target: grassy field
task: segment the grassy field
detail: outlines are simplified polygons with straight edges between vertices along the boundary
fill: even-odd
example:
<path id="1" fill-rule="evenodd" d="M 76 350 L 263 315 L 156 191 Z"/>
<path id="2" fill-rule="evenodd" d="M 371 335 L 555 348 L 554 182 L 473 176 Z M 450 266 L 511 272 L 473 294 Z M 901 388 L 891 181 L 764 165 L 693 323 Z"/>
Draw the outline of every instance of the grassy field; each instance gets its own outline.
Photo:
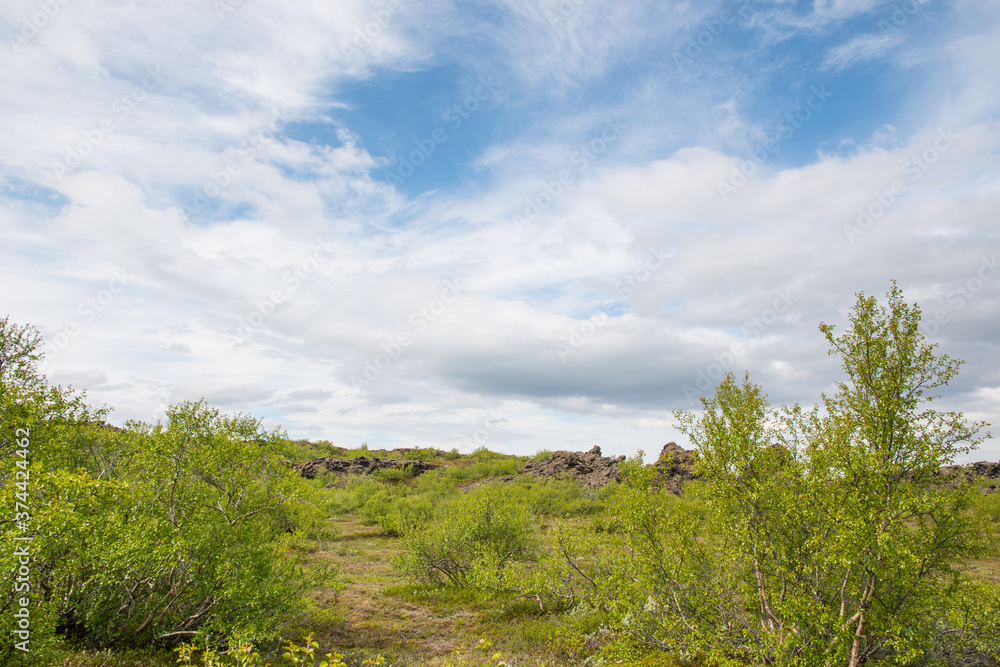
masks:
<path id="1" fill-rule="evenodd" d="M 300 535 L 288 543 L 286 556 L 318 579 L 307 595 L 309 602 L 306 613 L 285 623 L 282 636 L 301 645 L 303 636 L 309 634 L 318 645 L 316 655 L 340 651 L 347 666 L 370 664 L 423 667 L 582 665 L 689 665 L 675 657 L 631 644 L 612 629 L 601 614 L 582 606 L 556 613 L 542 611 L 537 601 L 516 593 L 483 593 L 471 588 L 442 587 L 416 583 L 397 566 L 406 549 L 404 538 L 386 533 L 356 512 L 328 516 L 311 537 Z M 79 651 L 66 654 L 65 667 L 125 667 L 177 665 L 176 652 L 98 653 Z M 991 555 L 966 562 L 965 567 L 978 578 L 1000 583 L 1000 516 L 991 516 Z M 610 518 L 604 513 L 587 513 L 573 518 L 538 517 L 539 534 L 550 544 L 554 524 L 558 521 L 579 526 L 604 524 Z M 262 660 L 274 665 L 288 664 L 278 643 L 261 647 Z M 416 490 L 416 479 L 382 481 L 377 484 L 404 494 L 403 489 Z M 989 498 L 976 511 L 996 514 L 999 504 Z M 335 488 L 329 492 L 343 503 L 350 491 Z M 476 482 L 459 481 L 455 488 L 475 486 Z M 472 465 L 465 460 L 458 462 L 458 469 Z M 331 479 L 317 480 L 318 487 Z"/>
<path id="2" fill-rule="evenodd" d="M 410 583 L 392 563 L 402 552 L 401 539 L 382 535 L 355 516 L 333 518 L 331 524 L 342 533 L 337 540 L 321 546 L 308 555 L 307 562 L 312 566 L 334 565 L 343 577 L 331 587 L 318 589 L 311 594 L 319 610 L 312 628 L 321 651 L 336 648 L 355 661 L 381 654 L 392 665 L 443 665 L 485 661 L 499 651 L 506 661 L 524 665 L 565 664 L 575 662 L 576 655 L 568 655 L 552 643 L 559 630 L 568 626 L 567 621 L 551 616 L 540 616 L 536 607 L 522 599 L 500 597 L 485 601 L 469 590 L 436 588 Z"/>
<path id="3" fill-rule="evenodd" d="M 515 592 L 486 592 L 471 588 L 445 587 L 418 583 L 400 568 L 399 560 L 406 552 L 405 538 L 393 533 L 394 522 L 385 519 L 393 511 L 433 512 L 436 504 L 453 500 L 499 475 L 517 475 L 526 458 L 481 451 L 469 456 L 413 452 L 439 465 L 437 470 L 417 478 L 387 470 L 369 477 L 351 476 L 345 479 L 323 472 L 310 482 L 320 504 L 330 509 L 308 533 L 296 533 L 284 547 L 286 559 L 294 561 L 314 584 L 307 592 L 306 612 L 286 620 L 280 634 L 301 646 L 307 634 L 318 644 L 316 655 L 339 651 L 346 665 L 383 664 L 391 666 L 562 665 L 626 663 L 621 657 L 638 652 L 621 649 L 610 660 L 593 657 L 614 635 L 602 625 L 602 617 L 582 605 L 561 613 L 543 610 L 537 601 Z M 554 523 L 579 526 L 606 523 L 602 502 L 607 493 L 588 490 L 570 480 L 538 480 L 524 476 L 503 485 L 535 508 L 533 526 L 546 546 Z M 66 667 L 112 667 L 165 666 L 179 664 L 176 651 L 95 652 L 78 649 L 68 651 L 62 664 Z M 290 664 L 282 657 L 284 644 L 259 645 L 261 660 L 273 665 Z M 391 458 L 395 453 L 359 449 L 339 453 L 338 459 L 360 456 Z M 647 651 L 643 665 L 677 664 Z M 408 511 L 407 501 L 423 501 Z M 535 459 L 540 461 L 552 453 L 542 452 Z"/>
<path id="4" fill-rule="evenodd" d="M 282 634 L 301 645 L 303 636 L 310 633 L 318 644 L 317 655 L 339 650 L 348 666 L 383 659 L 388 666 L 438 667 L 476 665 L 507 665 L 532 666 L 581 665 L 612 637 L 611 631 L 602 628 L 600 616 L 579 608 L 563 614 L 542 613 L 537 602 L 516 594 L 483 595 L 475 590 L 414 584 L 393 562 L 405 551 L 402 538 L 382 534 L 377 527 L 365 523 L 358 515 L 331 516 L 325 529 L 337 537 L 313 541 L 297 540 L 290 545 L 288 557 L 298 560 L 306 571 L 328 573 L 327 581 L 309 591 L 309 611 L 301 618 L 289 620 Z M 123 653 L 75 651 L 65 657 L 64 667 L 125 667 L 177 665 L 176 652 L 131 652 Z M 289 664 L 280 658 L 285 649 L 274 645 L 262 648 L 262 658 L 274 665 Z M 666 656 L 649 653 L 640 664 L 648 666 L 678 664 Z M 588 664 L 604 664 L 591 658 Z"/>
<path id="5" fill-rule="evenodd" d="M 365 518 L 355 513 L 341 513 L 330 517 L 320 531 L 329 538 L 293 544 L 306 570 L 335 572 L 333 579 L 311 591 L 312 615 L 298 626 L 288 628 L 293 637 L 313 632 L 321 653 L 339 649 L 351 665 L 380 656 L 390 665 L 578 665 L 603 642 L 600 618 L 579 608 L 574 613 L 560 614 L 544 613 L 537 602 L 517 593 L 483 593 L 471 588 L 440 587 L 417 583 L 400 569 L 399 560 L 406 551 L 404 540 L 375 525 L 382 518 L 369 512 Z M 394 499 L 425 495 L 438 498 L 475 489 L 488 475 L 516 474 L 523 460 L 481 451 L 472 457 L 448 457 L 438 474 L 433 473 L 422 479 L 385 479 L 381 484 L 395 494 Z M 561 508 L 583 516 L 601 510 L 600 496 L 569 481 L 533 482 L 526 478 L 519 483 L 525 495 L 555 510 Z M 352 507 L 352 485 L 332 490 L 334 507 Z M 541 513 L 536 515 L 537 530 L 545 542 L 554 518 Z M 355 492 L 366 491 L 370 502 L 372 486 L 369 480 L 355 480 Z M 593 521 L 592 516 L 564 521 Z"/>

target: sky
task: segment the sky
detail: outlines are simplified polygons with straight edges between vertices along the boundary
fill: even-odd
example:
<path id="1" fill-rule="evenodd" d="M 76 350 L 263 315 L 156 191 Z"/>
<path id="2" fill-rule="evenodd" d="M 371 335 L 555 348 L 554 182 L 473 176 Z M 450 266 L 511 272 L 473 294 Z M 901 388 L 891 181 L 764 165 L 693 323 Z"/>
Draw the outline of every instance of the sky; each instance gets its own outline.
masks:
<path id="1" fill-rule="evenodd" d="M 48 380 L 85 391 L 93 404 L 112 406 L 111 423 L 161 420 L 168 405 L 201 398 L 228 413 L 246 412 L 291 435 L 351 447 L 485 448 L 515 454 L 600 447 L 605 455 L 655 455 L 668 440 L 690 447 L 672 412 L 697 409 L 725 373 L 749 374 L 775 404 L 815 405 L 844 375 L 818 324 L 844 328 L 859 292 L 883 298 L 893 282 L 924 311 L 923 333 L 939 350 L 967 363 L 933 406 L 996 424 L 1000 415 L 1000 237 L 1000 6 L 992 0 L 705 0 L 542 0 L 206 1 L 7 0 L 0 9 L 0 312 L 43 332 Z M 1000 440 L 993 437 L 961 460 L 1000 459 Z"/>

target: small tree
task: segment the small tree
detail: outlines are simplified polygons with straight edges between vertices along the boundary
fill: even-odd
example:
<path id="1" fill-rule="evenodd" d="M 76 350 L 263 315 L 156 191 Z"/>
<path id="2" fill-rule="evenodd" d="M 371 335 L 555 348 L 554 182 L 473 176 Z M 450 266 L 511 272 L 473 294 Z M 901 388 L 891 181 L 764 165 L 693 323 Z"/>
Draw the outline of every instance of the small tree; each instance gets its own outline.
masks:
<path id="1" fill-rule="evenodd" d="M 948 593 L 959 575 L 955 564 L 974 550 L 974 532 L 965 512 L 966 498 L 961 489 L 948 489 L 934 481 L 940 466 L 977 446 L 982 423 L 968 423 L 960 413 L 932 411 L 928 392 L 947 384 L 957 373 L 959 363 L 936 353 L 919 332 L 920 310 L 907 305 L 895 284 L 882 308 L 875 299 L 859 293 L 847 332 L 835 338 L 832 325 L 819 325 L 843 363 L 847 378 L 832 397 L 823 396 L 823 410 L 771 409 L 762 391 L 746 378 L 740 387 L 730 375 L 721 383 L 714 398 L 703 398 L 704 415 L 676 412 L 682 430 L 695 442 L 718 537 L 729 542 L 735 556 L 732 563 L 742 584 L 729 591 L 735 606 L 705 610 L 719 629 L 715 642 L 767 661 L 858 665 L 876 654 L 905 663 L 926 649 L 938 631 Z"/>
<path id="2" fill-rule="evenodd" d="M 917 305 L 907 306 L 895 282 L 887 297 L 887 307 L 879 306 L 876 299 L 859 293 L 847 332 L 835 338 L 833 326 L 824 323 L 819 326 L 841 360 L 849 381 L 838 383 L 836 395 L 822 398 L 827 414 L 821 439 L 814 443 L 810 457 L 837 482 L 835 502 L 830 505 L 831 517 L 843 528 L 830 554 L 848 563 L 839 618 L 851 632 L 849 664 L 853 667 L 887 646 L 904 655 L 907 647 L 918 645 L 932 631 L 927 622 L 939 608 L 944 586 L 953 580 L 955 561 L 969 554 L 976 540 L 963 514 L 968 499 L 933 482 L 941 467 L 978 446 L 984 423 L 968 423 L 961 413 L 936 411 L 928 405 L 937 397 L 930 393 L 956 377 L 961 363 L 935 351 L 919 331 L 921 314 Z"/>

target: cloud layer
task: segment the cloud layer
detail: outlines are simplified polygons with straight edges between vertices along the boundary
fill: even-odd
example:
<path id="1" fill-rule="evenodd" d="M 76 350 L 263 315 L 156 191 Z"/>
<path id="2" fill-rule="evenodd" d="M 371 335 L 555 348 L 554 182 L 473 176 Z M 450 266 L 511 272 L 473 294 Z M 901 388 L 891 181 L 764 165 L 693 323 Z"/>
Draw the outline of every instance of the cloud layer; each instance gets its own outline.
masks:
<path id="1" fill-rule="evenodd" d="M 153 420 L 172 402 L 200 398 L 283 425 L 291 435 L 350 445 L 490 448 L 519 453 L 599 445 L 608 453 L 655 452 L 676 434 L 670 411 L 697 407 L 694 395 L 714 386 L 720 372 L 748 370 L 776 402 L 813 404 L 841 374 L 817 327 L 821 321 L 843 326 L 857 292 L 884 295 L 894 279 L 924 309 L 926 334 L 944 351 L 968 362 L 939 405 L 996 423 L 1000 410 L 997 210 L 1000 196 L 1000 104 L 990 71 L 1000 24 L 990 2 L 825 2 L 807 10 L 784 3 L 438 2 L 261 2 L 82 4 L 54 1 L 6 3 L 0 18 L 2 84 L 0 174 L 0 311 L 39 327 L 47 339 L 47 374 L 117 408 L 113 418 Z M 993 439 L 971 458 L 1000 458 Z"/>

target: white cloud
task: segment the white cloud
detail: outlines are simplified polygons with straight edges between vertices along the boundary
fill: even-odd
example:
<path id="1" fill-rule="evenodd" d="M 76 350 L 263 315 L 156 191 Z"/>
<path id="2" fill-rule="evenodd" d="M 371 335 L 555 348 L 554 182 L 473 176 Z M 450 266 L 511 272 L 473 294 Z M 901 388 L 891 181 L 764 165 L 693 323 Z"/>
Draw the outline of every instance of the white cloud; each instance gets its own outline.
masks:
<path id="1" fill-rule="evenodd" d="M 824 62 L 825 68 L 836 71 L 845 69 L 856 64 L 884 57 L 904 40 L 899 32 L 885 32 L 878 34 L 859 35 L 846 43 L 830 49 Z"/>

